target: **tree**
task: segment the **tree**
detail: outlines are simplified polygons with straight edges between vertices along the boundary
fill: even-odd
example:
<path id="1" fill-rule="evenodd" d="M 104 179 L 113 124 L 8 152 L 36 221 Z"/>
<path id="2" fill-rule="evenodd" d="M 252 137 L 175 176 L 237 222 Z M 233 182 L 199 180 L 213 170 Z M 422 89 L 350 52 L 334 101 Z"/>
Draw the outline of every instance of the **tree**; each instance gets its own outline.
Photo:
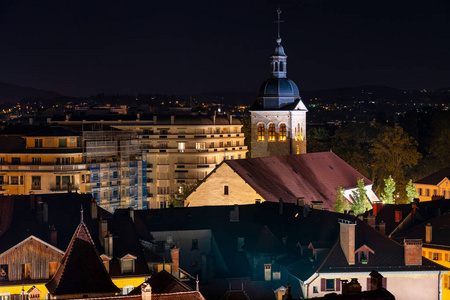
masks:
<path id="1" fill-rule="evenodd" d="M 406 186 L 406 195 L 409 203 L 413 202 L 413 200 L 419 196 L 419 193 L 417 191 L 415 184 L 413 184 L 412 180 L 409 180 L 408 184 Z"/>
<path id="2" fill-rule="evenodd" d="M 344 208 L 343 201 L 344 203 L 343 194 L 344 190 L 342 187 L 338 186 L 337 189 L 336 200 L 334 204 L 334 211 L 337 212 L 342 213 L 344 212 Z"/>
<path id="3" fill-rule="evenodd" d="M 395 187 L 396 183 L 395 182 L 391 175 L 388 175 L 390 176 L 386 179 L 384 179 L 384 185 L 385 185 L 384 189 L 384 193 L 382 193 L 381 197 L 383 201 L 387 204 L 394 204 L 395 200 L 394 197 Z"/>
<path id="4" fill-rule="evenodd" d="M 405 174 L 413 168 L 418 162 L 421 156 L 417 149 L 417 142 L 399 127 L 384 126 L 373 143 L 370 152 L 373 156 L 373 166 L 374 180 L 377 186 L 376 191 L 379 187 L 381 178 L 387 178 L 390 174 L 398 186 L 404 186 L 406 183 Z M 399 195 L 403 198 L 404 198 L 404 195 Z M 398 190 L 403 191 L 403 189 Z"/>
<path id="5" fill-rule="evenodd" d="M 358 178 L 357 182 L 357 186 L 356 190 L 352 192 L 353 203 L 352 203 L 351 207 L 355 215 L 359 215 L 365 212 L 367 208 L 367 197 L 366 192 L 364 188 L 365 186 L 364 182 L 362 178 Z"/>
<path id="6" fill-rule="evenodd" d="M 307 147 L 307 151 L 308 153 L 313 152 L 320 152 L 329 151 L 331 146 L 330 141 L 331 141 L 331 137 L 329 132 L 326 128 L 322 127 L 308 127 L 307 132 L 308 140 Z"/>
<path id="7" fill-rule="evenodd" d="M 172 192 L 170 195 L 169 201 L 169 205 L 175 207 L 184 207 L 184 200 L 189 194 L 197 185 L 197 183 L 182 183 L 178 188 L 176 192 Z"/>

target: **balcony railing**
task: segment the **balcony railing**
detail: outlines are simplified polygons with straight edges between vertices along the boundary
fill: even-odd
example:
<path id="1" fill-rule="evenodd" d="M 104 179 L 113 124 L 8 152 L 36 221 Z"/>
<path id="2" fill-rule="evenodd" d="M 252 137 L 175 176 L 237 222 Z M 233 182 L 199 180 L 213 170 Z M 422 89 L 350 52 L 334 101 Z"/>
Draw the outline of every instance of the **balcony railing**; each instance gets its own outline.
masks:
<path id="1" fill-rule="evenodd" d="M 0 165 L 0 170 L 26 171 L 68 171 L 83 170 L 87 170 L 87 165 L 85 164 L 81 164 L 59 165 L 54 165 L 56 164 L 51 165 L 47 165 L 41 164 L 43 165 Z"/>

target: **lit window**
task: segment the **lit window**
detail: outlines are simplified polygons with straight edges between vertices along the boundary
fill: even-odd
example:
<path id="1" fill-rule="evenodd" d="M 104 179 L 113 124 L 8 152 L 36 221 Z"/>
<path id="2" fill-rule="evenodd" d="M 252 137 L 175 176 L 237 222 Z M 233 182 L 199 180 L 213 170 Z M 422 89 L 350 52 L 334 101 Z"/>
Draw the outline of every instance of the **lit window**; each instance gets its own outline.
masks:
<path id="1" fill-rule="evenodd" d="M 264 124 L 259 124 L 258 127 L 258 133 L 257 140 L 260 141 L 264 141 Z"/>
<path id="2" fill-rule="evenodd" d="M 178 144 L 178 152 L 185 152 L 185 148 L 186 144 L 187 143 L 181 142 L 179 143 Z"/>
<path id="3" fill-rule="evenodd" d="M 199 151 L 206 151 L 206 143 L 196 143 L 196 150 Z"/>
<path id="4" fill-rule="evenodd" d="M 285 141 L 286 139 L 286 126 L 285 124 L 281 124 L 279 130 L 279 141 Z"/>
<path id="5" fill-rule="evenodd" d="M 275 126 L 272 122 L 269 126 L 268 135 L 269 135 L 268 138 L 269 141 L 275 141 Z"/>

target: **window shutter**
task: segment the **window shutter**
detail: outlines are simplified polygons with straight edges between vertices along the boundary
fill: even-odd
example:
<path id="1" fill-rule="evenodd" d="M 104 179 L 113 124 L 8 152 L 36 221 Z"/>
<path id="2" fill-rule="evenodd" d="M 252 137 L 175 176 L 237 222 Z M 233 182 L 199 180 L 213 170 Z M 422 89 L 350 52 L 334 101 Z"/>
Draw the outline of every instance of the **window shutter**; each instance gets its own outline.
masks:
<path id="1" fill-rule="evenodd" d="M 449 254 L 447 253 L 445 253 L 445 261 L 448 262 L 449 260 Z"/>
<path id="2" fill-rule="evenodd" d="M 367 291 L 371 291 L 371 278 L 367 278 Z"/>
<path id="3" fill-rule="evenodd" d="M 383 277 L 382 280 L 382 284 L 383 288 L 387 289 L 387 278 Z"/>
<path id="4" fill-rule="evenodd" d="M 447 289 L 448 287 L 448 276 L 447 274 L 443 274 L 443 288 Z"/>
<path id="5" fill-rule="evenodd" d="M 325 291 L 326 289 L 326 279 L 322 278 L 321 281 L 321 291 Z"/>
<path id="6" fill-rule="evenodd" d="M 442 259 L 442 253 L 438 253 L 438 260 L 441 261 Z"/>
<path id="7" fill-rule="evenodd" d="M 431 259 L 432 259 L 432 253 L 430 250 L 428 253 L 428 258 Z"/>
<path id="8" fill-rule="evenodd" d="M 341 282 L 340 278 L 337 278 L 335 282 L 335 286 L 336 284 L 335 289 L 338 293 L 339 292 L 341 287 Z"/>

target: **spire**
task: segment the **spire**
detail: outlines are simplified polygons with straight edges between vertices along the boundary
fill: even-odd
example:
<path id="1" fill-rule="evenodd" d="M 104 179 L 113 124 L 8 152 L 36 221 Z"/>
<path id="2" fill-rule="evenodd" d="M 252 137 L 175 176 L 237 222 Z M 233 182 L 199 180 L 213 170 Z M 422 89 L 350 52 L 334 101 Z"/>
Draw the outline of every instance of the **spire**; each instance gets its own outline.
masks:
<path id="1" fill-rule="evenodd" d="M 280 8 L 278 8 L 277 13 L 277 20 L 274 22 L 277 23 L 277 40 L 276 38 L 277 45 L 275 48 L 274 52 L 271 57 L 272 78 L 287 78 L 287 73 L 286 71 L 287 63 L 286 61 L 287 57 L 281 44 L 282 40 L 280 34 L 280 25 L 283 21 L 280 17 L 282 12 Z"/>
<path id="2" fill-rule="evenodd" d="M 282 40 L 280 34 L 280 23 L 285 22 L 282 20 L 280 20 L 280 16 L 282 12 L 283 11 L 279 8 L 278 7 L 277 12 L 278 17 L 277 21 L 274 22 L 277 23 L 278 34 L 277 35 L 277 40 L 276 40 L 278 45 L 280 45 Z"/>
<path id="3" fill-rule="evenodd" d="M 83 211 L 83 207 L 81 203 L 81 208 L 80 212 L 81 214 L 80 223 L 84 223 Z"/>

